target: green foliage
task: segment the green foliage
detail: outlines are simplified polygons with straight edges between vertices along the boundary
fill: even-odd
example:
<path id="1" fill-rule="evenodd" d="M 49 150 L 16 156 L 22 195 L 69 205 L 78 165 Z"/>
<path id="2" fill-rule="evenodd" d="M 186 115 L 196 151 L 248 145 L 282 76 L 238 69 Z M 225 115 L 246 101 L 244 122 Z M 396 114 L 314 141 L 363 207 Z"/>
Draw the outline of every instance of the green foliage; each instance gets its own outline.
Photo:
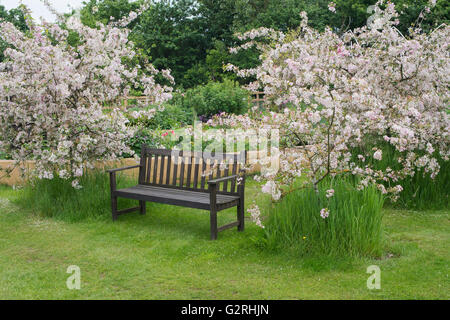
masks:
<path id="1" fill-rule="evenodd" d="M 270 249 L 290 248 L 302 256 L 330 255 L 335 256 L 363 256 L 380 257 L 383 251 L 382 218 L 383 196 L 374 188 L 368 188 L 362 191 L 357 191 L 354 184 L 342 177 L 321 182 L 319 197 L 311 188 L 297 190 L 290 194 L 270 209 L 268 218 L 265 222 L 265 230 L 263 244 Z M 320 215 L 320 210 L 325 207 L 329 209 L 329 218 L 323 219 Z M 329 199 L 326 198 L 326 189 L 335 189 L 335 195 Z"/>
<path id="2" fill-rule="evenodd" d="M 331 26 L 336 30 L 340 31 L 344 31 L 347 29 L 352 29 L 363 26 L 367 23 L 367 19 L 372 15 L 368 12 L 368 7 L 375 4 L 378 0 L 337 0 L 333 2 L 336 4 L 336 13 L 329 13 L 330 21 L 331 22 L 327 24 Z"/>
<path id="3" fill-rule="evenodd" d="M 224 78 L 223 67 L 225 65 L 231 60 L 231 56 L 227 48 L 224 43 L 219 41 L 215 41 L 214 46 L 210 51 L 209 49 L 206 59 L 205 63 L 209 72 L 212 81 L 223 81 Z M 236 76 L 232 73 L 225 73 L 229 77 L 236 78 Z"/>
<path id="4" fill-rule="evenodd" d="M 224 82 L 210 82 L 206 85 L 187 90 L 184 98 L 181 102 L 184 108 L 195 110 L 198 115 L 203 117 L 208 118 L 221 112 L 240 114 L 244 113 L 248 108 L 249 103 L 248 92 L 240 87 L 238 83 L 231 80 L 225 79 Z"/>
<path id="5" fill-rule="evenodd" d="M 223 0 L 219 1 L 213 0 L 199 0 L 199 11 L 205 22 L 208 27 L 205 31 L 208 40 L 212 43 L 218 41 L 223 43 L 227 46 L 231 46 L 235 41 L 233 34 L 234 34 L 234 25 L 237 20 L 237 14 L 239 7 L 236 0 Z"/>
<path id="6" fill-rule="evenodd" d="M 416 173 L 414 177 L 402 180 L 398 182 L 404 189 L 400 194 L 400 198 L 395 202 L 390 204 L 394 206 L 394 207 L 420 210 L 437 209 L 449 209 L 450 173 L 450 162 L 441 160 L 440 163 L 441 168 L 439 173 L 435 179 L 431 179 L 429 175 L 425 174 L 422 170 Z"/>
<path id="7" fill-rule="evenodd" d="M 11 160 L 11 156 L 5 153 L 0 152 L 0 160 Z"/>
<path id="8" fill-rule="evenodd" d="M 69 180 L 65 180 L 55 176 L 53 180 L 36 180 L 31 184 L 25 186 L 21 197 L 17 201 L 17 205 L 23 208 L 30 208 L 47 217 L 52 217 L 56 219 L 71 222 L 79 221 L 87 219 L 99 220 L 105 220 L 110 218 L 110 201 L 109 180 L 108 175 L 101 171 L 93 171 L 84 175 L 80 180 L 80 184 L 84 187 L 78 190 L 73 188 Z M 130 179 L 123 175 L 118 175 L 118 188 L 128 186 L 134 183 Z M 120 205 L 131 207 L 136 205 L 133 201 L 125 199 L 120 199 Z"/>
<path id="9" fill-rule="evenodd" d="M 417 171 L 413 177 L 408 177 L 398 181 L 394 184 L 398 184 L 403 187 L 403 191 L 399 195 L 399 199 L 395 202 L 389 201 L 389 205 L 399 208 L 422 210 L 439 209 L 447 209 L 449 205 L 450 177 L 450 161 L 446 161 L 439 159 L 440 171 L 438 175 L 433 179 L 423 169 Z M 383 141 L 384 142 L 373 143 L 367 142 L 365 148 L 370 150 L 371 146 L 375 145 L 382 150 L 382 161 L 371 159 L 370 162 L 375 169 L 384 171 L 389 167 L 394 170 L 398 170 L 401 168 L 398 163 L 397 159 L 403 155 L 396 151 L 393 146 Z M 358 149 L 351 153 L 356 157 L 357 154 L 365 154 L 364 150 Z M 417 152 L 418 155 L 424 155 L 424 153 Z"/>
<path id="10" fill-rule="evenodd" d="M 425 15 L 426 16 L 424 20 L 418 19 L 420 13 L 425 6 L 429 6 L 429 0 L 417 0 L 413 1 L 409 0 L 394 0 L 397 10 L 401 11 L 399 30 L 403 33 L 407 35 L 407 30 L 410 26 L 419 24 L 420 22 L 423 29 L 428 32 L 432 30 L 443 23 L 449 24 L 450 20 L 450 2 L 446 0 L 437 0 L 435 8 L 432 8 L 430 13 Z"/>
<path id="11" fill-rule="evenodd" d="M 179 141 L 171 139 L 172 131 L 192 124 L 194 118 L 192 110 L 188 109 L 182 109 L 180 106 L 172 104 L 164 104 L 164 110 L 156 112 L 153 118 L 143 117 L 136 119 L 129 117 L 130 125 L 138 128 L 135 134 L 127 143 L 136 154 L 140 155 L 141 147 L 143 143 L 151 147 L 157 148 L 162 147 L 170 149 L 176 145 Z"/>
<path id="12" fill-rule="evenodd" d="M 116 21 L 121 19 L 123 17 L 128 15 L 130 11 L 135 10 L 139 8 L 140 1 L 118 0 L 88 0 L 80 11 L 80 15 L 82 23 L 91 27 L 95 27 L 97 21 L 107 24 L 111 19 L 109 18 L 113 17 Z M 131 28 L 137 22 L 132 22 Z M 97 8 L 97 11 L 95 12 L 94 8 Z"/>
<path id="13" fill-rule="evenodd" d="M 182 108 L 178 105 L 172 104 L 165 104 L 163 110 L 156 112 L 154 116 L 149 119 L 146 117 L 135 119 L 129 118 L 131 125 L 136 126 L 141 126 L 145 127 L 149 129 L 157 129 L 170 130 L 179 128 L 184 127 L 193 123 L 193 113 L 191 109 L 187 108 Z M 152 106 L 146 109 L 155 108 Z M 133 107 L 130 111 L 134 111 Z M 135 109 L 138 110 L 143 110 L 141 109 Z"/>
<path id="14" fill-rule="evenodd" d="M 0 5 L 0 19 L 13 23 L 19 30 L 24 31 L 28 30 L 28 27 L 26 23 L 25 18 L 22 11 L 21 12 L 20 7 L 16 8 L 13 8 L 9 10 L 6 10 L 4 6 Z"/>
<path id="15" fill-rule="evenodd" d="M 330 25 L 341 30 L 347 28 L 351 29 L 365 25 L 371 13 L 368 11 L 368 7 L 375 4 L 377 0 L 335 0 L 336 6 L 336 14 L 331 16 Z M 406 35 L 409 27 L 417 24 L 422 19 L 418 19 L 420 13 L 426 6 L 430 7 L 429 0 L 392 0 L 401 15 L 399 19 L 400 23 L 398 27 L 401 32 Z M 431 14 L 427 14 L 425 19 L 421 22 L 422 27 L 425 31 L 429 31 L 442 23 L 448 23 L 450 15 L 450 3 L 446 0 L 437 0 L 435 7 L 431 9 Z"/>
<path id="16" fill-rule="evenodd" d="M 138 47 L 142 48 L 157 69 L 170 69 L 176 83 L 180 86 L 184 87 L 193 86 L 198 84 L 193 77 L 185 79 L 184 76 L 187 71 L 205 59 L 206 51 L 208 48 L 208 42 L 203 31 L 206 27 L 205 22 L 199 14 L 198 9 L 194 0 L 182 0 L 176 1 L 162 0 L 152 4 L 150 8 L 141 15 L 139 22 L 133 29 L 131 37 Z"/>
<path id="17" fill-rule="evenodd" d="M 159 136 L 156 135 L 155 130 L 145 128 L 145 127 L 137 129 L 133 136 L 128 140 L 127 144 L 139 157 L 140 155 L 141 148 L 143 144 L 147 145 L 153 148 L 158 148 L 160 145 L 159 140 Z M 123 157 L 130 157 L 132 156 L 127 154 Z"/>
<path id="18" fill-rule="evenodd" d="M 300 11 L 307 11 L 310 26 L 323 31 L 328 25 L 337 32 L 363 26 L 371 14 L 367 11 L 369 6 L 375 4 L 376 0 L 335 0 L 337 12 L 333 13 L 328 10 L 328 0 L 199 0 L 164 0 L 153 2 L 148 10 L 129 25 L 132 30 L 130 37 L 137 45 L 138 55 L 133 63 L 144 64 L 147 57 L 158 69 L 170 69 L 178 87 L 187 89 L 213 81 L 221 82 L 226 78 L 235 79 L 234 75 L 223 71 L 223 65 L 229 63 L 245 68 L 254 67 L 259 63 L 258 58 L 260 53 L 256 50 L 246 50 L 232 56 L 227 49 L 240 43 L 234 36 L 235 32 L 244 32 L 254 28 L 265 27 L 277 29 L 285 32 L 297 28 L 300 23 Z M 83 23 L 94 27 L 96 20 L 106 23 L 113 17 L 117 20 L 138 8 L 142 0 L 137 1 L 123 0 L 91 0 L 80 10 Z M 408 27 L 421 21 L 416 19 L 429 0 L 393 0 L 397 8 L 403 12 L 398 28 L 406 35 Z M 450 14 L 450 1 L 438 0 L 436 6 L 422 23 L 423 28 L 428 31 L 441 23 L 448 23 Z M 240 84 L 253 80 L 239 79 Z M 98 12 L 93 12 L 94 7 L 98 8 Z"/>
<path id="19" fill-rule="evenodd" d="M 3 20 L 9 22 L 10 22 L 15 25 L 18 29 L 22 31 L 26 31 L 28 30 L 28 26 L 26 25 L 25 18 L 22 11 L 21 11 L 19 7 L 18 8 L 14 8 L 10 10 L 6 10 L 4 6 L 0 5 L 0 22 Z M 4 60 L 4 56 L 3 54 L 4 50 L 9 46 L 0 38 L 0 62 Z"/>
<path id="20" fill-rule="evenodd" d="M 206 84 L 211 80 L 212 74 L 211 72 L 208 68 L 203 62 L 200 62 L 193 66 L 184 73 L 182 82 L 184 88 L 190 88 L 194 87 L 198 85 L 202 85 Z"/>
<path id="21" fill-rule="evenodd" d="M 134 135 L 126 144 L 134 151 L 137 156 L 140 156 L 141 149 L 143 144 L 153 148 L 157 148 L 172 149 L 179 144 L 179 140 L 175 139 L 172 135 L 176 134 L 174 130 L 150 129 L 145 127 L 141 127 L 137 129 Z M 131 157 L 131 155 L 124 154 L 124 158 Z"/>
<path id="22" fill-rule="evenodd" d="M 280 30 L 285 32 L 298 26 L 301 20 L 300 15 L 300 11 L 307 11 L 311 25 L 317 29 L 323 29 L 327 24 L 329 26 L 334 14 L 328 11 L 328 3 L 331 1 L 325 0 L 308 1 L 300 0 L 255 0 L 251 1 L 243 0 L 236 0 L 237 6 L 237 16 L 234 23 L 234 29 L 238 31 L 246 31 L 253 28 L 266 27 Z"/>
<path id="23" fill-rule="evenodd" d="M 230 53 L 224 42 L 219 41 L 215 41 L 213 48 L 207 51 L 207 55 L 205 61 L 201 62 L 194 66 L 185 73 L 183 82 L 186 88 L 191 88 L 200 85 L 206 85 L 209 81 L 218 82 L 222 82 L 226 79 L 237 81 L 242 84 L 246 84 L 253 79 L 238 78 L 235 73 L 225 71 L 224 66 L 230 63 L 244 69 L 255 68 L 260 62 L 258 58 L 260 53 L 257 49 L 253 48 L 246 50 L 242 50 L 235 54 Z"/>

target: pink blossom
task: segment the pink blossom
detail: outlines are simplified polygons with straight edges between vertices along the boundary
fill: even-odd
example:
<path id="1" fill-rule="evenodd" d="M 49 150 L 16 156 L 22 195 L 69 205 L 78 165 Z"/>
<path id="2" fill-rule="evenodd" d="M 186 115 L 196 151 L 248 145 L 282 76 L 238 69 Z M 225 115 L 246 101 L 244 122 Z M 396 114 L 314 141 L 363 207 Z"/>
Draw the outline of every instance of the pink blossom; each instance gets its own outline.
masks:
<path id="1" fill-rule="evenodd" d="M 335 192 L 334 189 L 330 189 L 326 191 L 326 197 L 329 198 L 333 197 Z"/>
<path id="2" fill-rule="evenodd" d="M 330 11 L 334 13 L 336 12 L 336 4 L 334 2 L 330 2 L 328 5 L 329 12 Z"/>
<path id="3" fill-rule="evenodd" d="M 349 56 L 349 52 L 342 46 L 339 46 L 337 49 L 337 54 L 340 56 L 344 57 Z"/>
<path id="4" fill-rule="evenodd" d="M 259 208 L 258 205 L 254 204 L 252 204 L 247 210 L 250 214 L 250 216 L 253 222 L 258 226 L 264 229 L 265 228 L 261 220 L 261 213 Z"/>
<path id="5" fill-rule="evenodd" d="M 373 156 L 374 158 L 375 159 L 379 161 L 383 160 L 382 159 L 382 152 L 381 150 L 377 150 L 374 154 Z"/>
<path id="6" fill-rule="evenodd" d="M 329 214 L 329 212 L 328 208 L 324 208 L 320 210 L 320 216 L 324 219 L 328 218 Z"/>

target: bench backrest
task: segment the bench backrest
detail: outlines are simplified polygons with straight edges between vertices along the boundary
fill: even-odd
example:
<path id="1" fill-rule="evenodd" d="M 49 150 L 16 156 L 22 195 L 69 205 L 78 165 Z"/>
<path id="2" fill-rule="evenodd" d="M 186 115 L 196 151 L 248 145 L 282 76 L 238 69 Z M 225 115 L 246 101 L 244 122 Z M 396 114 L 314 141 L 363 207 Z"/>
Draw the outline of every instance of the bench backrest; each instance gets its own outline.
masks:
<path id="1" fill-rule="evenodd" d="M 144 145 L 141 151 L 141 168 L 139 174 L 139 184 L 162 186 L 166 187 L 207 192 L 208 188 L 207 181 L 223 177 L 240 173 L 246 162 L 246 152 L 234 153 L 219 153 L 197 152 L 184 151 L 161 149 L 154 149 Z M 238 189 L 236 180 L 220 183 L 220 188 L 216 193 L 229 194 L 238 194 Z"/>

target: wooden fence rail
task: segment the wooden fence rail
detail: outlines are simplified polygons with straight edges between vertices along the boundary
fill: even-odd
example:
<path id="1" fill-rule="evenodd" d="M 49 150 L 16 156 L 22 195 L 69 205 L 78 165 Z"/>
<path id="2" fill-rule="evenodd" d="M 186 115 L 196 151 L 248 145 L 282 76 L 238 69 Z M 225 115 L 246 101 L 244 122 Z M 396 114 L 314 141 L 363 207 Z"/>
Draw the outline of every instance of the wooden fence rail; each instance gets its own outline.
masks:
<path id="1" fill-rule="evenodd" d="M 152 104 L 154 99 L 146 96 L 126 96 L 128 97 L 123 97 L 121 100 L 121 106 L 125 109 L 127 109 L 129 106 L 129 101 L 131 100 L 135 100 L 138 102 L 145 102 L 149 104 Z"/>
<path id="2" fill-rule="evenodd" d="M 251 103 L 254 105 L 258 105 L 260 107 L 264 106 L 266 103 L 265 93 L 263 92 L 254 92 L 250 94 L 251 99 Z"/>

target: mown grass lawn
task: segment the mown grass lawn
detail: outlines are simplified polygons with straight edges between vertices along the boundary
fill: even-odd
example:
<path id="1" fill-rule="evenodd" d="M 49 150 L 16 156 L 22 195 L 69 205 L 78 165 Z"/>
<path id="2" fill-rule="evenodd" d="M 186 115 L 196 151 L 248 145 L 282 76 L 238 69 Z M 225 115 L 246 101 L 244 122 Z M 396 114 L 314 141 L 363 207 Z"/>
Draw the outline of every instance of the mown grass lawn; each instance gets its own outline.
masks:
<path id="1" fill-rule="evenodd" d="M 43 217 L 39 213 L 20 209 L 13 202 L 21 193 L 8 187 L 0 187 L 0 299 L 450 299 L 449 267 L 450 257 L 450 230 L 449 211 L 417 212 L 385 209 L 384 223 L 387 242 L 385 259 L 317 258 L 301 258 L 290 252 L 267 252 L 258 247 L 253 240 L 260 230 L 249 222 L 244 233 L 239 233 L 234 229 L 220 233 L 217 241 L 209 241 L 209 217 L 207 212 L 156 204 L 148 204 L 146 217 L 134 213 L 121 217 L 114 223 L 107 218 L 70 223 Z M 81 267 L 81 290 L 67 290 L 66 280 L 70 275 L 65 272 L 70 264 Z M 381 269 L 381 290 L 368 290 L 366 286 L 368 275 L 365 270 L 371 265 L 378 265 Z M 219 222 L 223 224 L 234 219 L 236 210 L 227 210 L 220 215 Z M 249 182 L 246 197 L 250 200 L 256 197 L 258 185 Z"/>

